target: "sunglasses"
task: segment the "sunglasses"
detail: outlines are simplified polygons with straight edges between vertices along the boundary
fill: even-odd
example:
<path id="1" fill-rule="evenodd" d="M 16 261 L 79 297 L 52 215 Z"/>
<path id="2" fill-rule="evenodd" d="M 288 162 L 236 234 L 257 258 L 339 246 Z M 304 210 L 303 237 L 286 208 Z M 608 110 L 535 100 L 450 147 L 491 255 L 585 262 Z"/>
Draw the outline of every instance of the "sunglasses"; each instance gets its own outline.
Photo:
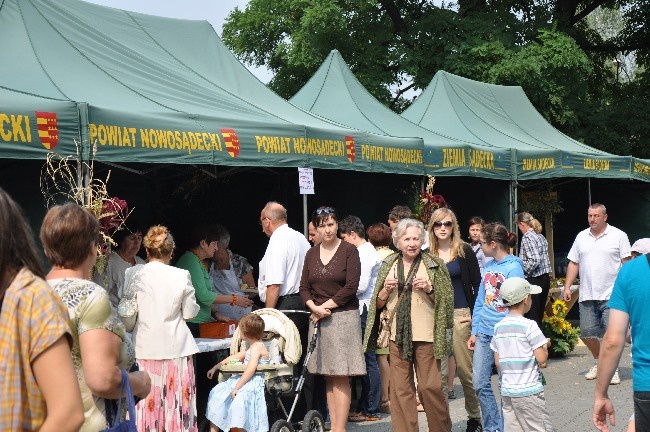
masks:
<path id="1" fill-rule="evenodd" d="M 451 228 L 453 225 L 452 221 L 447 221 L 443 222 L 437 221 L 439 222 L 434 222 L 433 225 L 434 228 L 439 228 L 443 226 L 446 228 Z"/>
<path id="2" fill-rule="evenodd" d="M 335 210 L 333 208 L 329 207 L 321 207 L 316 210 L 316 215 L 327 214 L 331 214 L 335 213 Z"/>

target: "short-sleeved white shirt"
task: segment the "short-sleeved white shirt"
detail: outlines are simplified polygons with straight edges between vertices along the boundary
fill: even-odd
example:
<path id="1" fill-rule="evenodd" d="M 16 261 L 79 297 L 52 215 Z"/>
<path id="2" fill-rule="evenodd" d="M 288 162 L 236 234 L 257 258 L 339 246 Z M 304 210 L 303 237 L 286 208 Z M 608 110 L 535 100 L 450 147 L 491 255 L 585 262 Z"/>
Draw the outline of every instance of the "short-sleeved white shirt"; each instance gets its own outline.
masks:
<path id="1" fill-rule="evenodd" d="M 364 305 L 369 306 L 371 297 L 373 293 L 378 272 L 381 263 L 381 259 L 378 253 L 372 244 L 366 241 L 357 248 L 359 254 L 361 265 L 361 273 L 357 295 L 359 302 L 359 307 L 360 313 L 362 313 Z"/>
<path id="2" fill-rule="evenodd" d="M 260 262 L 259 269 L 258 291 L 261 300 L 266 302 L 266 290 L 269 285 L 280 285 L 280 297 L 292 294 L 298 294 L 305 256 L 310 245 L 304 235 L 285 224 L 277 228 L 272 234 L 264 256 Z"/>
<path id="3" fill-rule="evenodd" d="M 598 300 L 606 300 L 610 298 L 616 277 L 621 266 L 621 261 L 631 255 L 631 248 L 627 234 L 619 229 L 608 224 L 605 230 L 599 237 L 595 237 L 589 228 L 578 234 L 568 255 L 568 259 L 579 265 L 579 276 L 580 280 L 579 301 Z"/>

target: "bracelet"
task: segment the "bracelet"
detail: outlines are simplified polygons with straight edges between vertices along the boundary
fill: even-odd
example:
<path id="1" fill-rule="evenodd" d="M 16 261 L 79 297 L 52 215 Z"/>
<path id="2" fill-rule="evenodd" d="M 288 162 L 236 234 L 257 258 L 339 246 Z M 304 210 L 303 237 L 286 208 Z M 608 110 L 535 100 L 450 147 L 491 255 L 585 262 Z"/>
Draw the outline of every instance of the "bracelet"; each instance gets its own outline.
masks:
<path id="1" fill-rule="evenodd" d="M 235 294 L 232 294 L 232 299 L 230 303 L 230 306 L 233 307 L 236 305 L 237 297 Z"/>

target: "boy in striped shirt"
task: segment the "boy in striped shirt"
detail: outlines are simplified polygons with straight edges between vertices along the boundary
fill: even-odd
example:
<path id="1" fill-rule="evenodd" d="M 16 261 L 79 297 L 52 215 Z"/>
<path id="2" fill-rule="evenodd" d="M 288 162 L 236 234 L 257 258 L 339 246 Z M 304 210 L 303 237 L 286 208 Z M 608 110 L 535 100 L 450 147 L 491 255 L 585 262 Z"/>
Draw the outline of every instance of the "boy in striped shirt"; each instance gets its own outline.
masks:
<path id="1" fill-rule="evenodd" d="M 523 278 L 512 277 L 505 280 L 500 289 L 500 294 L 504 304 L 509 310 L 508 315 L 495 325 L 491 348 L 494 352 L 496 365 L 500 371 L 504 429 L 509 432 L 519 431 L 526 432 L 535 431 L 550 432 L 554 430 L 546 407 L 540 367 L 545 367 L 548 356 L 547 346 L 548 342 L 535 321 L 525 318 L 523 315 L 530 310 L 532 303 L 531 294 L 541 294 L 541 287 L 531 284 Z"/>

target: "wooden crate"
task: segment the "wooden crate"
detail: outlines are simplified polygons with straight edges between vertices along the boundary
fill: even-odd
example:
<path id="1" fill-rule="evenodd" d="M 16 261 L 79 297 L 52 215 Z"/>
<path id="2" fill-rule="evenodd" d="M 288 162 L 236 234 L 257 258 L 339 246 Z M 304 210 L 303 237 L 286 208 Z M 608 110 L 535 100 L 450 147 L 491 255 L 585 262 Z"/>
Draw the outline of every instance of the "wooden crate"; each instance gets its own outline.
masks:
<path id="1" fill-rule="evenodd" d="M 199 328 L 200 338 L 219 339 L 223 339 L 232 337 L 238 325 L 238 321 L 234 320 L 223 322 L 212 322 L 204 323 L 200 324 Z"/>

